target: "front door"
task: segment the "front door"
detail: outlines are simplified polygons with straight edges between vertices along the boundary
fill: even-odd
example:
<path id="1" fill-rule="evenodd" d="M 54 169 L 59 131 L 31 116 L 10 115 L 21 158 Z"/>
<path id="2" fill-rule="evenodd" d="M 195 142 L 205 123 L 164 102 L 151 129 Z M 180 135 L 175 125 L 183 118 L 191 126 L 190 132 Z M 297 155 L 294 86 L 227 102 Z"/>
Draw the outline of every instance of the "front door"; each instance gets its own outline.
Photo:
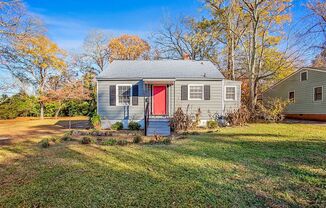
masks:
<path id="1" fill-rule="evenodd" d="M 166 115 L 166 86 L 153 86 L 153 114 L 156 115 Z"/>

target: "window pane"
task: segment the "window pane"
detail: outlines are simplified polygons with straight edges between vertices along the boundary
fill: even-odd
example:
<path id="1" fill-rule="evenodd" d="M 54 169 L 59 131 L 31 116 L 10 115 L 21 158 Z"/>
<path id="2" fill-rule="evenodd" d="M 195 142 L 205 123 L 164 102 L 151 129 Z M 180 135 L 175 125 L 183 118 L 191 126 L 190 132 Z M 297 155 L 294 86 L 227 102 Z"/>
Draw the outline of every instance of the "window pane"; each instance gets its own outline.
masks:
<path id="1" fill-rule="evenodd" d="M 235 87 L 226 87 L 226 99 L 229 100 L 235 100 Z"/>
<path id="2" fill-rule="evenodd" d="M 315 101 L 319 101 L 322 100 L 322 87 L 316 87 L 318 88 L 314 88 L 314 99 Z"/>
<path id="3" fill-rule="evenodd" d="M 289 92 L 289 100 L 293 102 L 294 101 L 295 93 L 293 92 Z"/>
<path id="4" fill-rule="evenodd" d="M 118 86 L 118 101 L 120 105 L 130 105 L 130 101 L 131 87 L 129 86 Z"/>
<path id="5" fill-rule="evenodd" d="M 301 81 L 303 81 L 307 80 L 307 72 L 302 72 L 301 75 Z"/>
<path id="6" fill-rule="evenodd" d="M 203 95 L 203 86 L 190 86 L 189 93 L 190 93 L 189 95 L 190 99 L 202 99 Z"/>

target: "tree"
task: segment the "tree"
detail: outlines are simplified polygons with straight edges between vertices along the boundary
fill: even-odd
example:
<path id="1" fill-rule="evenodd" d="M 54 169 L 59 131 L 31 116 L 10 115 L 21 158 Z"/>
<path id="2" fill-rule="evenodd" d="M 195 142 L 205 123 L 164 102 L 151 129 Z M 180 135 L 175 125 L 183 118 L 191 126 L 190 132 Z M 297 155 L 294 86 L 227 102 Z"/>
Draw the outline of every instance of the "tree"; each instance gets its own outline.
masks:
<path id="1" fill-rule="evenodd" d="M 84 41 L 83 48 L 83 53 L 76 57 L 75 58 L 78 63 L 78 66 L 86 71 L 91 71 L 89 70 L 96 72 L 97 74 L 103 71 L 106 65 L 108 64 L 110 56 L 110 51 L 107 45 L 110 39 L 110 37 L 103 32 L 101 31 L 91 31 L 87 36 Z"/>
<path id="2" fill-rule="evenodd" d="M 57 76 L 52 80 L 54 80 L 52 88 L 45 92 L 43 97 L 42 98 L 43 102 L 57 102 L 58 104 L 58 109 L 56 110 L 55 117 L 57 118 L 59 115 L 61 109 L 62 109 L 64 102 L 69 101 L 79 101 L 88 100 L 91 98 L 90 95 L 90 91 L 86 88 L 84 86 L 82 82 L 83 81 L 73 81 L 65 80 L 59 81 Z"/>
<path id="3" fill-rule="evenodd" d="M 197 22 L 192 19 L 181 19 L 183 20 L 171 22 L 167 21 L 163 24 L 161 30 L 154 34 L 153 41 L 156 47 L 156 51 L 160 58 L 173 58 L 182 59 L 186 53 L 188 54 L 192 60 L 202 60 L 207 59 L 211 61 L 216 64 L 218 63 L 218 59 L 216 51 L 219 43 L 216 39 L 219 35 L 217 31 L 207 30 L 207 29 L 202 22 Z"/>
<path id="4" fill-rule="evenodd" d="M 64 60 L 65 52 L 59 48 L 56 44 L 46 37 L 42 35 L 38 36 L 23 38 L 22 41 L 15 42 L 15 48 L 16 52 L 14 57 L 7 63 L 7 67 L 11 69 L 12 74 L 19 78 L 27 81 L 34 86 L 40 98 L 44 95 L 45 87 L 49 77 L 55 74 L 62 72 L 66 70 L 66 64 Z M 40 99 L 40 116 L 43 120 L 44 116 L 44 102 Z"/>
<path id="5" fill-rule="evenodd" d="M 320 35 L 323 40 L 321 45 L 314 46 L 321 49 L 321 50 L 325 50 L 326 48 L 326 2 L 322 0 L 311 0 L 306 4 L 307 8 L 311 11 L 312 14 L 311 14 L 309 19 L 312 19 L 313 21 L 312 25 L 309 27 L 306 33 L 311 34 L 315 34 Z"/>
<path id="6" fill-rule="evenodd" d="M 326 68 L 326 48 L 323 50 L 322 50 L 320 54 L 318 54 L 312 62 L 312 66 L 314 67 L 321 68 Z"/>
<path id="7" fill-rule="evenodd" d="M 206 5 L 209 9 L 211 13 L 212 19 L 202 21 L 202 23 L 206 23 L 206 27 L 212 28 L 211 30 L 220 32 L 221 36 L 218 40 L 225 45 L 225 49 L 227 54 L 226 60 L 227 58 L 227 72 L 223 74 L 228 78 L 233 80 L 236 78 L 235 71 L 235 52 L 239 45 L 242 36 L 245 32 L 248 26 L 244 21 L 244 15 L 240 7 L 239 1 L 231 0 L 205 0 Z"/>
<path id="8" fill-rule="evenodd" d="M 115 38 L 112 39 L 109 43 L 108 48 L 109 48 L 111 52 L 110 57 L 110 61 L 117 60 L 136 60 L 140 58 L 148 59 L 150 48 L 149 44 L 145 41 L 139 37 L 134 35 L 122 35 L 122 36 Z"/>
<path id="9" fill-rule="evenodd" d="M 248 21 L 248 27 L 242 41 L 243 49 L 246 63 L 250 89 L 249 94 L 249 104 L 252 111 L 255 109 L 258 94 L 257 93 L 258 86 L 256 81 L 259 73 L 262 69 L 264 58 L 265 49 L 275 46 L 280 43 L 282 36 L 282 26 L 286 21 L 290 21 L 290 17 L 288 9 L 291 7 L 290 0 L 241 0 L 240 8 L 244 14 L 244 18 Z"/>

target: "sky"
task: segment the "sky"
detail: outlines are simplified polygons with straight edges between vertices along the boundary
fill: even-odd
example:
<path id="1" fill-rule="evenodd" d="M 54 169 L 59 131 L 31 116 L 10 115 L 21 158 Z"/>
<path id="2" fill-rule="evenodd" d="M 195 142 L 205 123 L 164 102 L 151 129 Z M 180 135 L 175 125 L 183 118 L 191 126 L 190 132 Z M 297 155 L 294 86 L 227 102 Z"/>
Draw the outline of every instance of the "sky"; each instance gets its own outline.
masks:
<path id="1" fill-rule="evenodd" d="M 204 13 L 202 0 L 77 0 L 25 0 L 28 10 L 32 13 L 40 17 L 44 22 L 48 30 L 48 36 L 66 50 L 79 48 L 88 32 L 92 30 L 103 30 L 115 36 L 126 33 L 138 35 L 145 39 L 149 37 L 151 33 L 158 30 L 164 19 L 172 19 L 185 16 L 190 16 L 200 18 Z M 298 20 L 304 15 L 304 4 L 307 0 L 293 0 L 295 6 L 292 9 L 294 22 Z"/>
<path id="2" fill-rule="evenodd" d="M 157 30 L 166 17 L 175 18 L 183 16 L 192 16 L 199 17 L 201 13 L 202 2 L 197 0 L 124 0 L 51 0 L 24 0 L 27 6 L 29 11 L 38 16 L 43 20 L 48 30 L 49 37 L 65 49 L 71 49 L 80 47 L 85 37 L 89 31 L 98 29 L 106 31 L 114 36 L 126 33 L 138 35 L 145 39 L 149 37 L 152 32 Z"/>

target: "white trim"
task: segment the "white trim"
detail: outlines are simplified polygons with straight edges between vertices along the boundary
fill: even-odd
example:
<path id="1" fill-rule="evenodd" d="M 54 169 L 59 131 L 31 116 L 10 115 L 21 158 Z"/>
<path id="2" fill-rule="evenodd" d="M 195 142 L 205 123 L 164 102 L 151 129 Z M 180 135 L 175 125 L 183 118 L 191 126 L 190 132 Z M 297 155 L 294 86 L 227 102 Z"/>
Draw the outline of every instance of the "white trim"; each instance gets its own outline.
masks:
<path id="1" fill-rule="evenodd" d="M 290 102 L 290 93 L 293 92 L 294 94 L 293 102 L 291 103 L 295 103 L 296 98 L 295 100 L 296 94 L 295 90 L 291 90 L 293 91 L 288 91 L 288 99 Z"/>
<path id="2" fill-rule="evenodd" d="M 224 100 L 227 101 L 237 101 L 237 86 L 233 85 L 228 85 L 230 86 L 225 86 L 224 91 L 225 91 L 224 96 Z M 227 92 L 226 94 L 226 88 L 235 88 L 235 99 L 227 99 L 226 96 Z"/>
<path id="3" fill-rule="evenodd" d="M 296 74 L 304 70 L 308 71 L 310 70 L 315 71 L 322 72 L 326 73 L 326 70 L 321 70 L 313 68 L 309 68 L 305 67 L 306 68 L 301 68 L 287 76 L 287 77 L 279 81 L 273 85 L 268 89 L 261 93 L 263 94 L 269 91 L 285 81 Z"/>
<path id="4" fill-rule="evenodd" d="M 323 102 L 323 96 L 324 92 L 323 94 L 324 91 L 323 86 L 322 86 L 317 86 L 313 87 L 313 102 L 316 103 Z M 320 88 L 321 87 L 322 89 L 322 95 L 321 100 L 315 100 L 315 90 L 316 88 Z"/>
<path id="5" fill-rule="evenodd" d="M 133 96 L 132 88 L 132 84 L 116 84 L 116 106 L 132 106 L 132 94 Z M 130 101 L 129 105 L 123 105 L 119 103 L 119 96 L 118 92 L 119 86 L 130 86 Z"/>
<path id="6" fill-rule="evenodd" d="M 204 84 L 188 84 L 188 100 L 204 100 Z M 190 87 L 192 87 L 193 86 L 201 86 L 202 88 L 202 98 L 201 99 L 197 98 L 190 98 Z"/>
<path id="7" fill-rule="evenodd" d="M 305 71 L 301 71 L 300 74 L 300 82 L 308 81 L 308 72 L 306 69 Z M 307 80 L 302 80 L 302 74 L 305 73 L 307 74 L 306 79 Z"/>

